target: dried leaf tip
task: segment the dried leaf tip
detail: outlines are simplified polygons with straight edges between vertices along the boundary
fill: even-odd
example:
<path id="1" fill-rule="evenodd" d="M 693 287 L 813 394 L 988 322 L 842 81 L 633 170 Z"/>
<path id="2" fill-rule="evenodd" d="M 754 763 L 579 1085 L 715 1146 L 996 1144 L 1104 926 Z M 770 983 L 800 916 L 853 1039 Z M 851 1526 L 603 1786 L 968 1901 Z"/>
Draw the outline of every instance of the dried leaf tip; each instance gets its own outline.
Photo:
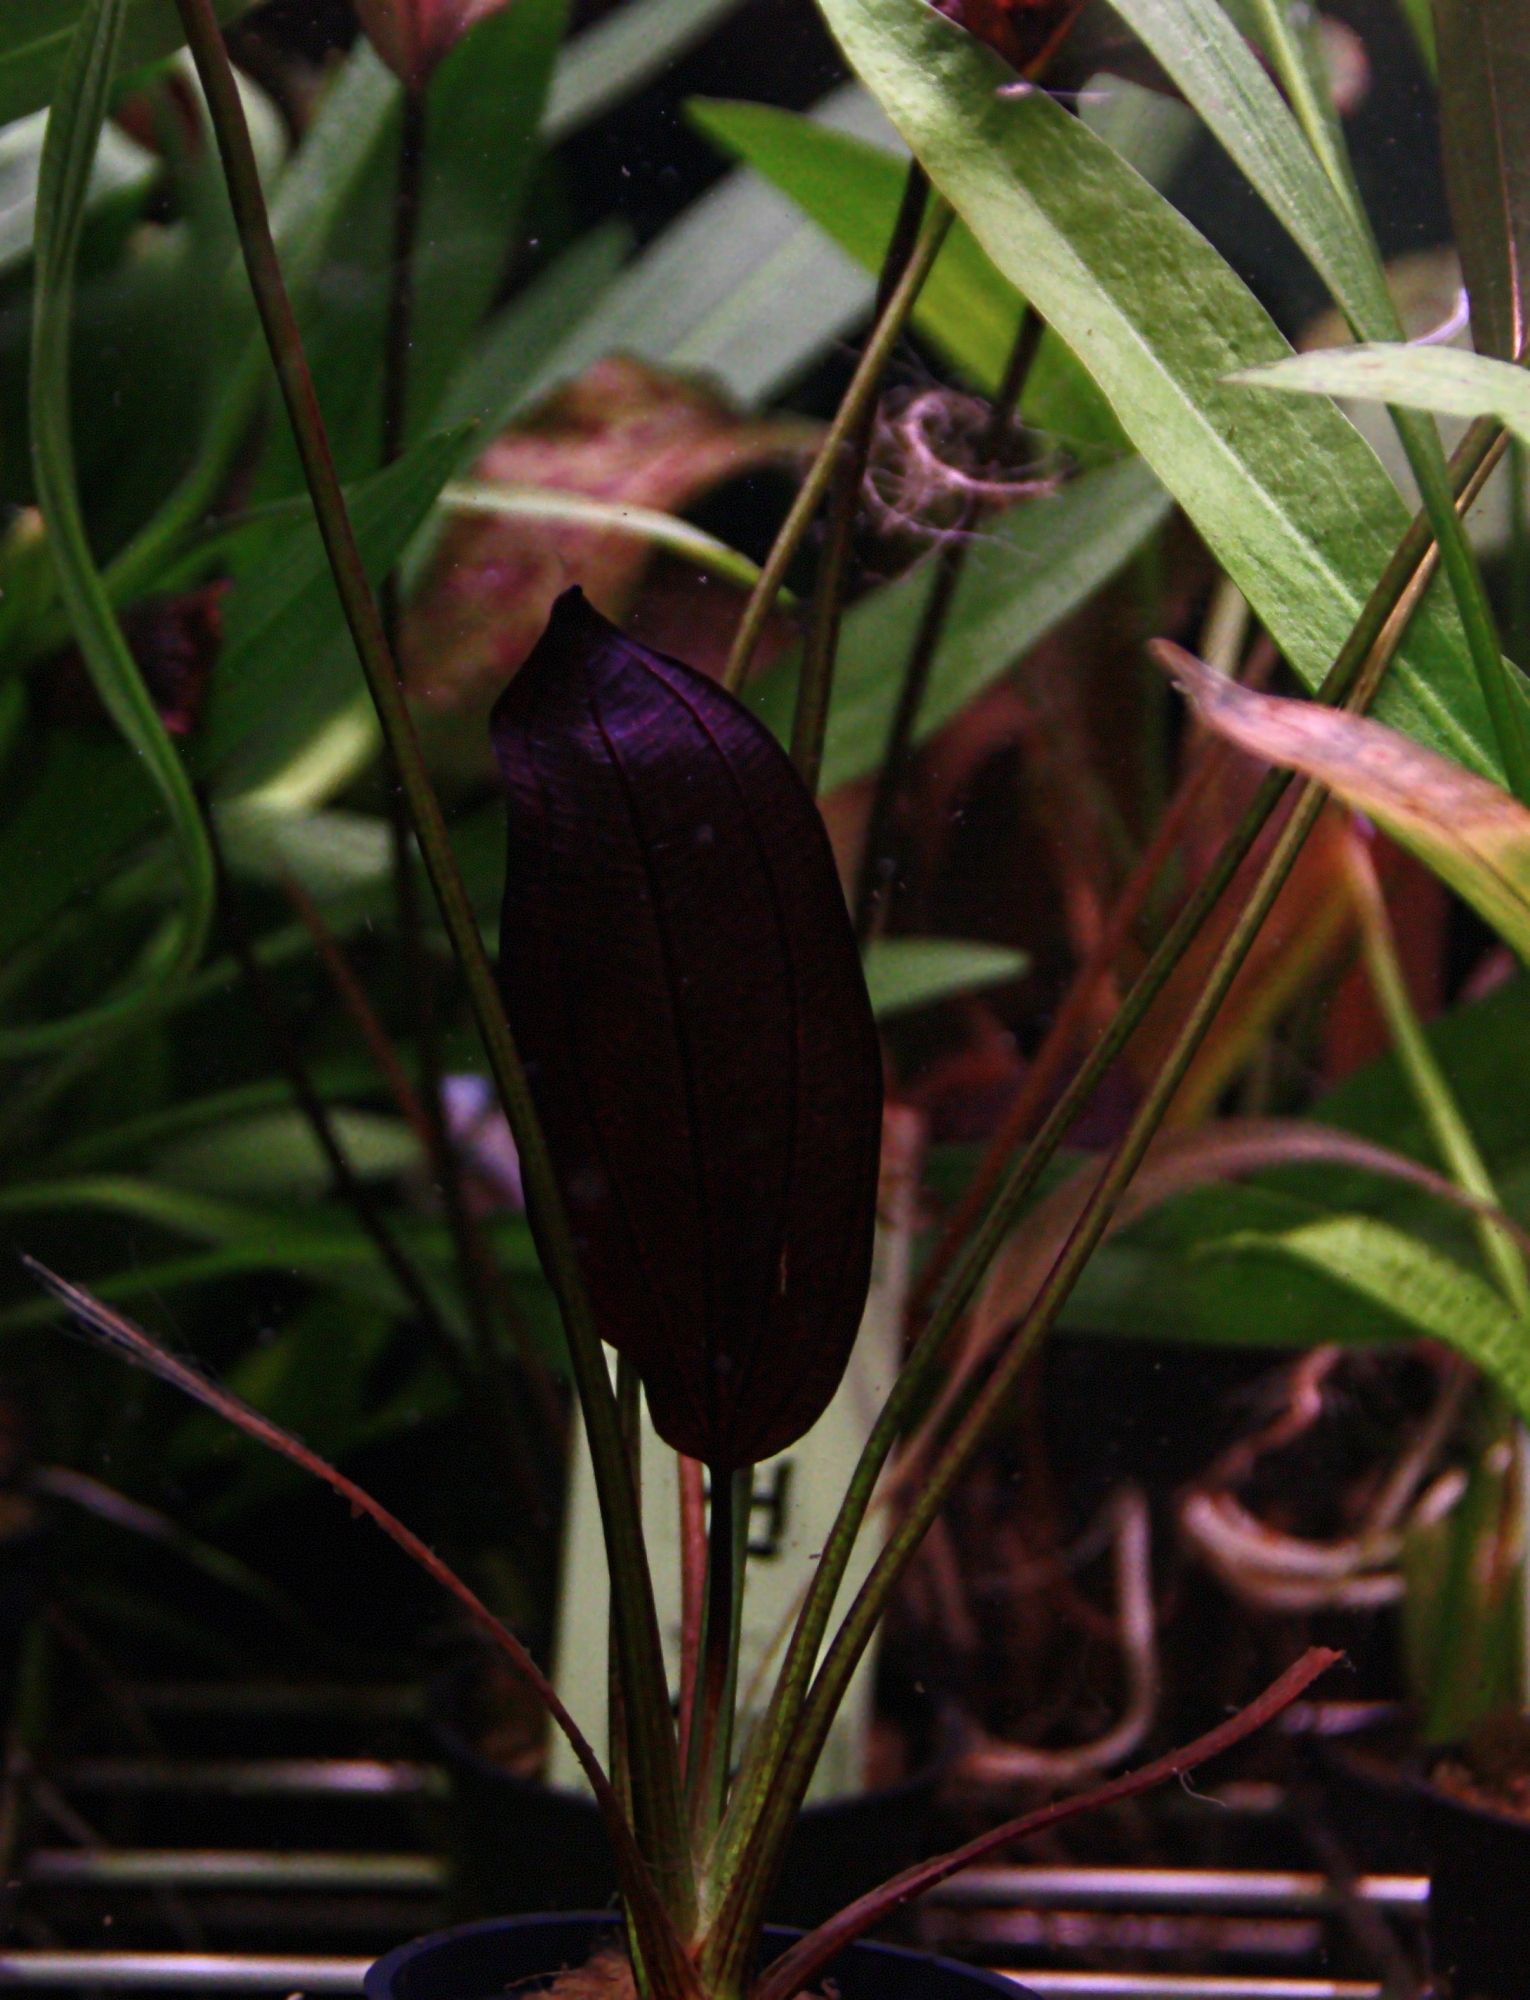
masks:
<path id="1" fill-rule="evenodd" d="M 822 819 L 779 745 L 746 708 L 692 668 L 634 643 L 594 612 L 576 588 L 559 599 L 542 639 L 495 709 L 490 727 L 507 797 L 508 847 L 500 975 L 603 1336 L 636 1364 L 660 1435 L 684 1454 L 726 1470 L 784 1450 L 820 1416 L 844 1374 L 869 1284 L 881 1124 L 881 1055 L 847 911 Z"/>

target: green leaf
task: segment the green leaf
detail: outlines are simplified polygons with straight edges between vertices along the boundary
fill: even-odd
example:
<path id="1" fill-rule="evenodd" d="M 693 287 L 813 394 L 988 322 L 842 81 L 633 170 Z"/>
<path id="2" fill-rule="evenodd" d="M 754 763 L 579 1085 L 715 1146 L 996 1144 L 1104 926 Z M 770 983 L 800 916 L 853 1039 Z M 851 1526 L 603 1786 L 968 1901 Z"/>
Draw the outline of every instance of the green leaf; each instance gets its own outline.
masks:
<path id="1" fill-rule="evenodd" d="M 555 146 L 657 77 L 740 6 L 742 0 L 628 0 L 579 34 L 564 50 L 557 67 L 542 126 L 543 144 Z"/>
<path id="2" fill-rule="evenodd" d="M 687 104 L 688 119 L 724 152 L 747 163 L 780 189 L 868 271 L 877 272 L 902 197 L 907 159 L 809 118 L 758 104 L 696 99 Z M 915 327 L 980 388 L 992 394 L 1002 379 L 1025 303 L 958 221 L 923 287 L 913 315 Z M 1073 442 L 1120 448 L 1126 441 L 1111 412 L 1065 346 L 1048 331 L 1027 380 L 1021 411 L 1029 423 Z"/>
<path id="3" fill-rule="evenodd" d="M 997 266 L 1026 293 L 1095 378 L 1127 434 L 1169 488 L 1300 676 L 1315 687 L 1326 673 L 1407 526 L 1406 510 L 1377 460 L 1336 408 L 1317 401 L 1274 417 L 1225 379 L 1237 369 L 1282 357 L 1287 345 L 1256 300 L 1215 251 L 1154 191 L 1044 93 L 1007 96 L 1005 65 L 921 0 L 824 0 L 826 15 L 848 56 Z M 1400 727 L 1475 769 L 1498 776 L 1490 725 L 1454 607 L 1434 590 L 1415 618 L 1378 707 Z"/>
<path id="4" fill-rule="evenodd" d="M 942 938 L 898 938 L 875 941 L 866 951 L 864 968 L 873 1011 L 878 1019 L 887 1019 L 954 996 L 1010 982 L 1023 976 L 1030 964 L 1028 953 L 984 943 Z"/>
<path id="5" fill-rule="evenodd" d="M 425 169 L 414 277 L 413 337 L 410 363 L 409 428 L 413 439 L 440 427 L 438 412 L 444 389 L 492 303 L 519 237 L 529 172 L 537 153 L 539 124 L 567 18 L 568 0 L 516 0 L 481 19 L 455 46 L 433 75 L 428 94 Z"/>
<path id="6" fill-rule="evenodd" d="M 1530 279 L 1530 10 L 1523 0 L 1436 0 L 1441 141 L 1446 183 L 1463 279 L 1470 302 L 1474 345 L 1479 354 L 1512 361 L 1530 335 L 1525 299 Z"/>
<path id="7" fill-rule="evenodd" d="M 6 0 L 0 11 L 0 125 L 8 124 L 48 103 L 63 65 L 71 34 L 85 8 L 86 0 Z M 173 53 L 184 41 L 174 0 L 128 0 L 115 69 L 123 75 Z M 244 10 L 252 0 L 215 0 L 219 17 L 226 22 Z"/>
<path id="8" fill-rule="evenodd" d="M 1168 496 L 1139 459 L 1085 473 L 1055 496 L 1023 502 L 988 524 L 972 547 L 936 655 L 914 740 L 925 741 L 977 695 L 1004 675 L 1056 625 L 1082 605 L 1161 527 L 1169 511 Z M 931 585 L 933 571 L 926 565 L 853 604 L 843 621 L 821 782 L 825 791 L 874 771 L 882 760 L 908 653 Z M 789 737 L 795 702 L 796 661 L 779 662 L 750 689 L 748 700 L 783 742 Z"/>
<path id="9" fill-rule="evenodd" d="M 1308 144 L 1290 109 L 1253 51 L 1217 0 L 1119 0 L 1114 9 L 1148 48 L 1306 256 L 1361 336 L 1376 339 L 1392 338 L 1400 331 L 1379 259 L 1358 222 Z"/>
<path id="10" fill-rule="evenodd" d="M 1304 395 L 1329 395 L 1384 402 L 1461 417 L 1494 416 L 1523 440 L 1530 440 L 1530 375 L 1513 363 L 1443 346 L 1412 346 L 1400 343 L 1380 342 L 1302 353 L 1273 364 L 1242 370 L 1228 379 L 1254 388 Z"/>
<path id="11" fill-rule="evenodd" d="M 226 795 L 253 789 L 310 739 L 317 728 L 352 699 L 363 683 L 316 525 L 311 518 L 288 527 L 237 580 L 225 607 L 225 645 L 214 674 L 196 749 L 197 767 Z M 394 565 L 429 511 L 461 453 L 461 432 L 427 439 L 387 470 L 348 493 L 351 516 L 368 574 L 375 583 Z"/>
<path id="12" fill-rule="evenodd" d="M 29 406 L 34 482 L 62 598 L 88 671 L 107 712 L 151 779 L 169 820 L 183 885 L 183 901 L 123 990 L 64 1021 L 0 1031 L 0 1050 L 15 1056 L 57 1048 L 132 1017 L 163 985 L 188 973 L 199 957 L 216 901 L 214 867 L 199 804 L 122 633 L 89 546 L 75 475 L 69 376 L 75 271 L 85 206 L 121 39 L 124 0 L 88 0 L 59 78 L 42 156 L 36 201 L 32 360 Z"/>
<path id="13" fill-rule="evenodd" d="M 163 1150 L 153 1163 L 155 1177 L 167 1183 L 218 1196 L 319 1198 L 330 1190 L 330 1166 L 306 1118 L 296 1110 L 276 1110 L 232 1122 Z M 329 1113 L 335 1134 L 354 1172 L 362 1179 L 389 1178 L 416 1169 L 422 1161 L 417 1137 L 400 1118 L 336 1107 Z"/>
<path id="14" fill-rule="evenodd" d="M 467 456 L 495 437 L 524 406 L 530 388 L 595 307 L 617 275 L 631 248 L 631 232 L 618 220 L 588 231 L 549 265 L 488 322 L 446 386 L 438 413 L 438 427 L 448 431 L 470 423 L 476 427 L 464 449 Z"/>
<path id="15" fill-rule="evenodd" d="M 38 113 L 0 130 L 0 276 L 22 263 L 31 254 L 37 182 L 47 114 Z M 87 214 L 104 202 L 143 196 L 160 170 L 153 157 L 113 125 L 103 128 L 86 196 Z"/>
<path id="16" fill-rule="evenodd" d="M 753 173 L 736 172 L 698 199 L 630 265 L 575 336 L 531 386 L 526 399 L 534 402 L 605 355 L 619 351 L 676 371 L 710 375 L 736 402 L 749 407 L 769 402 L 869 314 L 873 288 L 870 278 Z M 830 95 L 810 115 L 823 122 L 874 140 L 886 138 L 886 120 L 862 90 L 849 86 Z"/>
<path id="17" fill-rule="evenodd" d="M 1368 815 L 1457 891 L 1525 959 L 1530 958 L 1530 810 L 1498 787 L 1373 720 L 1316 704 L 1255 693 L 1164 641 L 1153 647 L 1208 728 L 1259 759 L 1300 771 Z"/>
<path id="18" fill-rule="evenodd" d="M 1266 1255 L 1304 1265 L 1333 1278 L 1369 1302 L 1402 1319 L 1415 1337 L 1445 1341 L 1494 1378 L 1524 1418 L 1530 1421 L 1530 1327 L 1515 1316 L 1499 1293 L 1485 1281 L 1411 1236 L 1367 1216 L 1346 1215 L 1311 1223 L 1278 1235 L 1249 1234 L 1231 1237 L 1215 1248 L 1219 1255 Z"/>

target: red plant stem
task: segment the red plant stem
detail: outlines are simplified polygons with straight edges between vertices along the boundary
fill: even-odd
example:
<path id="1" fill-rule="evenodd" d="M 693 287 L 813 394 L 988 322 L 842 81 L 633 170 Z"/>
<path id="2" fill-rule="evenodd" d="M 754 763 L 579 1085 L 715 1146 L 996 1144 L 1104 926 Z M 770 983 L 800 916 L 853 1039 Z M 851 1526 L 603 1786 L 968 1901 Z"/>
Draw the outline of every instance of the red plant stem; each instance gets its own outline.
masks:
<path id="1" fill-rule="evenodd" d="M 1083 1795 L 1059 1801 L 1006 1822 L 945 1855 L 912 1866 L 854 1902 L 790 1948 L 770 1966 L 754 1990 L 751 2000 L 794 2000 L 833 1957 L 910 1901 L 999 1849 L 1103 1806 L 1147 1791 L 1216 1757 L 1265 1725 L 1345 1656 L 1331 1648 L 1311 1647 L 1250 1705 L 1190 1744 Z"/>
<path id="2" fill-rule="evenodd" d="M 26 1254 L 22 1265 L 104 1347 L 140 1366 L 329 1486 L 358 1515 L 365 1515 L 417 1565 L 459 1603 L 543 1703 L 568 1740 L 592 1788 L 619 1863 L 625 1893 L 644 1900 L 655 1935 L 667 1934 L 674 1947 L 663 1969 L 676 1983 L 662 1987 L 668 2000 L 700 1994 L 692 1966 L 657 1899 L 628 1822 L 604 1769 L 555 1689 L 520 1642 L 435 1552 L 369 1493 L 269 1419 L 203 1376 L 87 1291 L 62 1278 Z"/>
<path id="3" fill-rule="evenodd" d="M 431 1140 L 423 1104 L 406 1072 L 399 1054 L 336 936 L 318 908 L 297 879 L 289 874 L 282 878 L 283 891 L 313 941 L 317 953 L 342 1004 L 360 1034 L 401 1115 L 409 1125 L 424 1151 L 428 1153 Z"/>
<path id="4" fill-rule="evenodd" d="M 682 1608 L 680 1685 L 678 1731 L 684 1778 L 692 1728 L 703 1628 L 707 1550 L 705 1474 L 701 1461 L 677 1454 Z"/>

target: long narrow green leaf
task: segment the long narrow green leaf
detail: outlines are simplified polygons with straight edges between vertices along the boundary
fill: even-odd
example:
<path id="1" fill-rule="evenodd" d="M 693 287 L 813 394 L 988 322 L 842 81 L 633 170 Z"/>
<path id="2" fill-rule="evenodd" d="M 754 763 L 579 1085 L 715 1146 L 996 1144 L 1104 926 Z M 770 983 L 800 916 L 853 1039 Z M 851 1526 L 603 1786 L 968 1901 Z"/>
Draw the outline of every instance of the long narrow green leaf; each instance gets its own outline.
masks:
<path id="1" fill-rule="evenodd" d="M 1214 1248 L 1217 1256 L 1272 1256 L 1304 1264 L 1339 1281 L 1362 1298 L 1396 1316 L 1419 1336 L 1446 1342 L 1495 1379 L 1512 1400 L 1522 1417 L 1530 1420 L 1530 1327 L 1516 1316 L 1491 1284 L 1414 1238 L 1368 1216 L 1346 1215 L 1306 1225 L 1279 1235 L 1248 1234 L 1230 1237 Z"/>
<path id="2" fill-rule="evenodd" d="M 1248 44 L 1217 0 L 1120 0 L 1115 9 L 1145 44 L 1306 256 L 1363 338 L 1396 338 L 1396 316 L 1376 253 L 1306 142 L 1290 109 Z"/>
<path id="3" fill-rule="evenodd" d="M 874 1014 L 881 1021 L 957 995 L 1011 982 L 1023 976 L 1030 963 L 1028 954 L 1001 946 L 957 939 L 903 937 L 876 941 L 867 948 L 864 971 Z"/>
<path id="4" fill-rule="evenodd" d="M 786 194 L 864 269 L 877 272 L 901 201 L 907 169 L 904 157 L 823 122 L 764 105 L 700 99 L 687 104 L 687 117 L 719 148 L 748 164 Z M 956 223 L 914 309 L 913 324 L 978 387 L 992 394 L 1003 377 L 1026 301 L 995 267 L 961 222 Z M 1020 411 L 1029 423 L 1074 445 L 1125 448 L 1126 441 L 1109 408 L 1068 348 L 1047 330 L 1028 374 Z"/>
<path id="5" fill-rule="evenodd" d="M 15 1056 L 59 1049 L 132 1016 L 167 982 L 190 971 L 200 954 L 216 901 L 212 855 L 191 783 L 126 644 L 89 546 L 75 481 L 69 382 L 74 273 L 88 191 L 121 40 L 124 0 L 89 0 L 79 19 L 51 111 L 38 183 L 30 407 L 34 478 L 61 592 L 85 663 L 106 710 L 152 779 L 170 821 L 184 884 L 184 904 L 126 989 L 68 1019 L 32 1028 L 0 1030 L 0 1053 Z"/>
<path id="6" fill-rule="evenodd" d="M 1274 421 L 1225 377 L 1289 351 L 1267 315 L 1225 262 L 1165 201 L 1044 93 L 1004 95 L 1005 65 L 921 0 L 823 0 L 844 50 L 997 266 L 1027 294 L 1093 375 L 1131 439 L 1174 495 L 1301 677 L 1315 687 L 1331 665 L 1406 525 L 1402 502 L 1369 449 L 1332 405 L 1314 403 L 1288 422 Z M 1492 729 L 1453 607 L 1435 590 L 1417 613 L 1379 704 L 1398 726 L 1477 770 L 1500 776 Z"/>
<path id="7" fill-rule="evenodd" d="M 1530 373 L 1507 361 L 1445 347 L 1409 346 L 1387 342 L 1313 351 L 1239 373 L 1231 379 L 1255 388 L 1312 395 L 1328 395 L 1379 401 L 1456 416 L 1493 415 L 1523 441 L 1530 441 Z"/>

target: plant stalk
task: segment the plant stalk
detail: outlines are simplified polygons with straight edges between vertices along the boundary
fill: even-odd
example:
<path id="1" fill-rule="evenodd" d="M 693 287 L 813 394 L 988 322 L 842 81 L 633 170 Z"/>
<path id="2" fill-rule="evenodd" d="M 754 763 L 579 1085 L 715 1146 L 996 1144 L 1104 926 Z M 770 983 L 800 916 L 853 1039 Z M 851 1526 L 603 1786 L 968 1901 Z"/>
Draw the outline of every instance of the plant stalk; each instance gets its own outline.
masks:
<path id="1" fill-rule="evenodd" d="M 1250 849 L 1290 781 L 1287 773 L 1271 772 L 1215 865 L 1156 951 L 1107 1031 L 1016 1165 L 940 1295 L 934 1313 L 890 1393 L 862 1452 L 797 1622 L 769 1709 L 755 1731 L 720 1840 L 731 1884 L 714 1951 L 725 1958 L 758 1920 L 760 1882 L 767 1889 L 797 1802 L 783 1778 L 799 1742 L 808 1699 L 824 1700 L 811 1676 L 846 1566 L 884 1464 L 906 1422 L 931 1385 L 947 1341 L 992 1260 L 1097 1083 L 1116 1057 Z M 1319 699 L 1368 702 L 1433 574 L 1435 554 L 1426 516 L 1416 516 L 1320 689 Z M 1463 509 L 1470 505 L 1504 450 L 1503 432 L 1490 421 L 1469 430 L 1452 463 Z M 920 1535 L 885 1548 L 849 1616 L 853 1620 L 874 1583 L 888 1594 Z M 1054 1281 L 1087 1229 L 1104 1229 L 1118 1192 L 1107 1174 L 1053 1272 Z M 1242 919 L 1223 948 L 1213 980 L 1229 965 L 1228 983 L 1253 934 Z M 1058 1293 L 1050 1281 L 1037 1300 L 1026 1327 L 1059 1310 L 1073 1278 Z M 881 1605 L 868 1622 L 837 1636 L 858 1659 Z M 1285 835 L 1254 894 L 1262 904 L 1268 879 L 1288 849 Z M 1199 1005 L 1192 1016 L 1196 1045 L 1212 1018 Z M 1194 1055 L 1183 1035 L 1169 1061 Z"/>
<path id="2" fill-rule="evenodd" d="M 919 714 L 947 618 L 965 567 L 971 535 L 982 509 L 969 505 L 939 548 L 932 587 L 905 669 L 897 705 L 880 764 L 868 822 L 854 905 L 856 936 L 863 947 L 878 934 L 891 902 L 897 863 L 892 851 L 894 824 L 910 760 Z M 995 461 L 1012 420 L 1045 328 L 1037 312 L 1027 303 L 977 447 L 980 469 Z"/>
<path id="3" fill-rule="evenodd" d="M 791 743 L 791 759 L 810 789 L 816 793 L 833 684 L 840 626 L 863 487 L 872 444 L 881 387 L 879 375 L 837 454 L 828 494 L 825 531 L 803 635 L 801 664 Z M 909 159 L 902 198 L 882 264 L 875 297 L 874 317 L 881 318 L 912 258 L 930 195 L 929 179 L 917 159 Z"/>
<path id="4" fill-rule="evenodd" d="M 885 367 L 954 219 L 950 206 L 937 196 L 914 254 L 875 325 L 852 378 L 819 451 L 776 538 L 749 599 L 732 644 L 722 682 L 735 695 L 742 687 L 764 626 L 790 566 L 825 495 L 844 446 L 877 394 Z"/>
<path id="5" fill-rule="evenodd" d="M 335 582 L 400 780 L 413 825 L 522 1163 L 540 1251 L 563 1316 L 575 1378 L 585 1416 L 609 1554 L 624 1675 L 630 1695 L 636 1833 L 666 1910 L 683 1936 L 694 1924 L 694 1885 L 682 1819 L 678 1771 L 651 1580 L 601 1343 L 539 1119 L 413 726 L 351 526 L 318 402 L 277 258 L 245 118 L 211 0 L 176 0 L 210 109 L 250 280 L 294 431 Z M 665 1955 L 665 1940 L 645 1938 L 645 1946 Z"/>

